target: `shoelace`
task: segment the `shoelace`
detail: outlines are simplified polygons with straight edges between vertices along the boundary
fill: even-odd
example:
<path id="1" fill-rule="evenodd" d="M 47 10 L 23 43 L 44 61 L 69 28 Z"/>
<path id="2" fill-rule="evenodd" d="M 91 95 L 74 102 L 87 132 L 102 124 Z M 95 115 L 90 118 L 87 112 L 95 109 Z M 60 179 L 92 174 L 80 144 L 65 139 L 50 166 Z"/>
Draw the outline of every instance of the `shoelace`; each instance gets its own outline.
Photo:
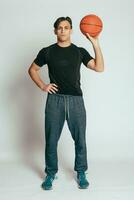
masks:
<path id="1" fill-rule="evenodd" d="M 50 180 L 52 183 L 53 180 L 59 178 L 56 176 L 54 177 L 47 175 L 45 179 L 46 180 Z"/>
<path id="2" fill-rule="evenodd" d="M 79 180 L 82 180 L 83 178 L 86 179 L 86 174 L 89 174 L 86 172 L 84 173 L 79 173 L 79 177 L 78 175 Z"/>

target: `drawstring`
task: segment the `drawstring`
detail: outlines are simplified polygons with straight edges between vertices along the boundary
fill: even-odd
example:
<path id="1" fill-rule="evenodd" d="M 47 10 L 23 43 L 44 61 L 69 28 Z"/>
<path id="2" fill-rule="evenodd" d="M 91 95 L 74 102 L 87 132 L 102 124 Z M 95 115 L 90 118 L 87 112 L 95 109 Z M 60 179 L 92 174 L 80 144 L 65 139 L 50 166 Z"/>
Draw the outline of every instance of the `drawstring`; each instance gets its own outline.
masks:
<path id="1" fill-rule="evenodd" d="M 68 101 L 68 106 L 66 103 L 66 97 L 64 95 L 65 108 L 65 120 L 66 118 L 66 112 L 67 110 L 68 117 L 69 119 L 69 98 Z"/>

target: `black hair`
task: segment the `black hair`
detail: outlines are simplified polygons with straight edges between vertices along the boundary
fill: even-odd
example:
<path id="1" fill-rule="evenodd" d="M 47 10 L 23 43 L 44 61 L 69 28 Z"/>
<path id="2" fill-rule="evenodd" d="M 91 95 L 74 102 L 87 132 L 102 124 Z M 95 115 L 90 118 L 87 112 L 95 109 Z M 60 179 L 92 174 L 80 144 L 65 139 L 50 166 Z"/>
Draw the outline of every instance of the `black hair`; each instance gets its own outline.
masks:
<path id="1" fill-rule="evenodd" d="M 72 30 L 72 22 L 71 18 L 67 16 L 68 17 L 59 17 L 54 23 L 54 28 L 57 29 L 59 24 L 60 24 L 61 21 L 65 21 L 66 19 L 70 24 Z"/>

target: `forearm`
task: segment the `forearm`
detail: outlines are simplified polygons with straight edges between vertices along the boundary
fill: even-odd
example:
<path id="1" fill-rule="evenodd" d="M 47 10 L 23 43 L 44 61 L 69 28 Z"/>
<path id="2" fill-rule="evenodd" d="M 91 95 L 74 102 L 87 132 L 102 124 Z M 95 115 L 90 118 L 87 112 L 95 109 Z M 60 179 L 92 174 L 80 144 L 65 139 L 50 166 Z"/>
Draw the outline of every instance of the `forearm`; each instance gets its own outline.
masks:
<path id="1" fill-rule="evenodd" d="M 93 48 L 95 53 L 95 70 L 98 71 L 104 71 L 104 61 L 103 57 L 99 43 L 95 43 L 97 44 L 93 44 Z"/>
<path id="2" fill-rule="evenodd" d="M 43 89 L 44 85 L 46 85 L 41 79 L 38 73 L 38 71 L 34 70 L 29 70 L 28 72 L 31 78 L 40 89 Z"/>

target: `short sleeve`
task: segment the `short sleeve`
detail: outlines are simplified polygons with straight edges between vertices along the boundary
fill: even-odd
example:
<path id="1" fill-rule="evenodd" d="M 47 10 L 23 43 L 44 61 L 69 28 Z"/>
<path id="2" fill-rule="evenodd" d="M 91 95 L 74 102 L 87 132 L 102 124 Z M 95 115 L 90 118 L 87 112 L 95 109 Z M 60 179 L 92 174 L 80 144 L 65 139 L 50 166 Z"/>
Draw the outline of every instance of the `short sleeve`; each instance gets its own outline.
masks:
<path id="1" fill-rule="evenodd" d="M 92 59 L 94 59 L 85 48 L 80 47 L 80 49 L 82 56 L 82 61 L 85 66 L 87 66 L 87 63 Z"/>
<path id="2" fill-rule="evenodd" d="M 47 64 L 46 54 L 47 52 L 47 48 L 42 48 L 38 53 L 35 59 L 34 58 L 34 63 L 41 67 L 46 64 Z"/>

